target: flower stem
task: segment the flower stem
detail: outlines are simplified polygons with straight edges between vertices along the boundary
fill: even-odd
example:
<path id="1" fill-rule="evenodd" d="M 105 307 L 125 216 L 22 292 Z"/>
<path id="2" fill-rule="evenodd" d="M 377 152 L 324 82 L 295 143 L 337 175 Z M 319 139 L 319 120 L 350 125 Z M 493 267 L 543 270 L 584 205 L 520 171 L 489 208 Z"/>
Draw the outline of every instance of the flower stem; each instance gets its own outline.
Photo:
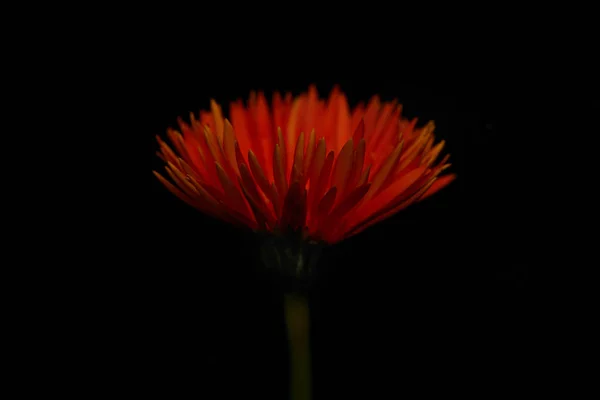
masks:
<path id="1" fill-rule="evenodd" d="M 309 311 L 307 299 L 299 295 L 293 294 L 285 294 L 285 316 L 288 335 L 290 363 L 290 400 L 310 400 L 311 396 L 311 368 L 309 334 Z"/>

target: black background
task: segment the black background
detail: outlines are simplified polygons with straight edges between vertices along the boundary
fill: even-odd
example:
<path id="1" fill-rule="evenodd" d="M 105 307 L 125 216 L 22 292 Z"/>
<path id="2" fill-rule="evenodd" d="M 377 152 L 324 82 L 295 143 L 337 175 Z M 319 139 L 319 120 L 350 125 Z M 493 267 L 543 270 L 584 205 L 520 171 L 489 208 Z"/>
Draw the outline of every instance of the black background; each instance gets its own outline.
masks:
<path id="1" fill-rule="evenodd" d="M 220 394 L 210 398 L 227 398 L 236 394 L 285 399 L 287 387 L 287 352 L 281 300 L 270 279 L 261 272 L 256 237 L 203 215 L 179 201 L 158 183 L 149 169 L 163 171 L 154 136 L 176 126 L 176 117 L 207 108 L 212 97 L 225 106 L 237 97 L 246 99 L 250 90 L 303 92 L 313 82 L 324 97 L 337 82 L 353 105 L 377 93 L 385 100 L 400 99 L 405 117 L 419 117 L 419 125 L 434 119 L 437 137 L 446 141 L 457 180 L 441 192 L 350 239 L 326 249 L 321 261 L 319 277 L 311 293 L 314 399 L 345 398 L 352 395 L 381 398 L 390 393 L 413 393 L 514 390 L 524 384 L 533 387 L 543 362 L 542 302 L 539 297 L 532 238 L 537 232 L 538 217 L 535 184 L 531 184 L 531 145 L 537 138 L 535 115 L 541 112 L 543 95 L 532 82 L 511 83 L 491 71 L 480 70 L 477 76 L 412 75 L 393 68 L 367 73 L 357 67 L 339 71 L 335 80 L 323 80 L 314 71 L 286 73 L 275 68 L 269 78 L 248 73 L 241 76 L 214 68 L 208 73 L 178 64 L 156 70 L 148 80 L 143 114 L 151 163 L 147 173 L 151 190 L 147 219 L 152 221 L 147 240 L 148 265 L 144 267 L 150 283 L 148 301 L 156 342 L 151 352 L 164 370 L 162 376 L 176 392 L 204 395 L 218 390 Z"/>

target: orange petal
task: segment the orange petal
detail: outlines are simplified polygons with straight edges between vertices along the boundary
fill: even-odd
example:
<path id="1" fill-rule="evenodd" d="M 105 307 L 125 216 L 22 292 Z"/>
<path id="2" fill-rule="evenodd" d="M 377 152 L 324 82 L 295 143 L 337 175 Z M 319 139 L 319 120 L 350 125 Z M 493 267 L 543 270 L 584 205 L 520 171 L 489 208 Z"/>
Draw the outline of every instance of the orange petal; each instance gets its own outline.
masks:
<path id="1" fill-rule="evenodd" d="M 259 187 L 265 194 L 269 192 L 270 185 L 261 167 L 255 154 L 250 149 L 248 153 L 249 166 L 253 176 L 257 183 Z"/>
<path id="2" fill-rule="evenodd" d="M 369 178 L 370 175 L 371 165 L 368 165 L 367 167 L 361 176 L 358 183 L 359 186 L 367 182 Z"/>
<path id="3" fill-rule="evenodd" d="M 335 202 L 337 193 L 337 187 L 331 187 L 319 202 L 316 211 L 316 217 L 310 222 L 309 232 L 313 233 L 321 229 L 327 216 L 329 213 Z"/>
<path id="4" fill-rule="evenodd" d="M 219 163 L 215 162 L 216 169 L 217 175 L 225 194 L 224 202 L 234 209 L 241 213 L 249 216 L 249 212 L 243 199 L 235 184 L 229 179 L 225 171 Z"/>
<path id="5" fill-rule="evenodd" d="M 431 151 L 424 156 L 422 164 L 428 167 L 435 162 L 435 161 L 439 155 L 445 144 L 445 140 L 443 140 L 435 146 Z"/>
<path id="6" fill-rule="evenodd" d="M 361 122 L 362 121 L 363 126 L 362 130 L 362 134 L 361 138 L 365 137 L 364 136 L 364 116 L 365 108 L 364 103 L 360 102 L 352 111 L 351 124 L 352 131 L 356 133 L 356 130 Z M 358 140 L 356 140 L 356 137 L 352 137 L 355 139 L 355 143 L 358 143 Z"/>
<path id="7" fill-rule="evenodd" d="M 169 162 L 166 168 L 167 171 L 173 180 L 178 185 L 180 189 L 184 191 L 190 198 L 195 199 L 198 193 L 193 185 L 187 180 L 185 175 L 179 170 L 178 166 L 174 165 L 175 164 Z"/>
<path id="8" fill-rule="evenodd" d="M 208 209 L 207 213 L 237 225 L 244 225 L 253 229 L 255 229 L 256 225 L 254 221 L 236 211 L 236 210 L 223 203 L 223 200 L 216 200 L 223 198 L 222 193 L 218 192 L 217 189 L 207 185 L 202 185 L 193 179 L 189 181 L 194 185 L 200 196 L 196 199 L 199 201 Z"/>
<path id="9" fill-rule="evenodd" d="M 457 178 L 455 174 L 450 174 L 437 178 L 433 183 L 429 189 L 425 192 L 421 198 L 423 200 L 428 197 L 434 194 L 448 185 Z"/>
<path id="10" fill-rule="evenodd" d="M 261 164 L 268 165 L 270 162 L 271 151 L 275 142 L 276 131 L 273 128 L 268 103 L 263 92 L 259 92 L 256 100 L 255 111 L 256 132 L 259 139 L 260 148 L 256 150 L 260 156 Z"/>
<path id="11" fill-rule="evenodd" d="M 311 166 L 310 177 L 311 185 L 316 185 L 318 177 L 319 177 L 326 158 L 326 146 L 325 139 L 321 138 L 318 143 L 315 152 L 314 160 Z"/>
<path id="12" fill-rule="evenodd" d="M 355 131 L 353 137 L 353 143 L 357 145 L 364 137 L 364 133 L 365 129 L 364 119 L 361 118 Z"/>
<path id="13" fill-rule="evenodd" d="M 353 223 L 357 223 L 361 220 L 367 218 L 381 209 L 393 202 L 398 196 L 402 194 L 414 185 L 418 180 L 422 178 L 426 171 L 426 168 L 418 168 L 408 173 L 396 181 L 395 181 L 379 194 L 369 201 L 368 202 L 365 195 L 365 201 L 359 208 L 353 218 Z"/>
<path id="14" fill-rule="evenodd" d="M 231 103 L 229 115 L 230 117 L 234 132 L 235 132 L 237 141 L 243 154 L 247 153 L 247 151 L 251 148 L 250 141 L 250 132 L 248 128 L 248 122 L 246 112 L 243 105 L 241 101 Z"/>
<path id="15" fill-rule="evenodd" d="M 331 213 L 328 219 L 328 223 L 332 223 L 332 227 L 361 201 L 368 191 L 371 184 L 367 183 L 360 186 L 355 189 L 339 204 L 335 208 Z"/>
<path id="16" fill-rule="evenodd" d="M 258 211 L 261 213 L 260 218 L 265 220 L 270 226 L 274 226 L 275 216 L 268 206 L 265 202 L 265 198 L 259 194 L 252 177 L 246 165 L 240 165 L 240 171 L 241 181 L 246 198 L 249 202 L 252 201 L 252 206 L 257 208 L 255 211 L 253 207 L 254 214 Z"/>
<path id="17" fill-rule="evenodd" d="M 360 141 L 353 155 L 352 167 L 351 171 L 349 175 L 346 191 L 352 190 L 357 187 L 357 183 L 361 175 L 364 164 L 365 152 L 365 141 L 363 137 Z"/>
<path id="18" fill-rule="evenodd" d="M 286 112 L 284 103 L 279 92 L 275 92 L 273 95 L 273 108 L 272 106 L 274 124 L 275 129 L 280 130 L 283 126 L 283 128 L 287 128 L 284 124 L 286 116 L 285 114 Z"/>
<path id="19" fill-rule="evenodd" d="M 392 150 L 397 143 L 403 139 L 398 134 L 398 128 L 401 110 L 402 110 L 402 106 L 398 105 L 394 105 L 394 109 L 382 128 L 379 138 L 374 141 L 374 146 L 371 147 L 372 151 L 376 153 L 386 153 Z"/>
<path id="20" fill-rule="evenodd" d="M 167 131 L 167 135 L 172 144 L 180 155 L 181 154 L 185 151 L 185 148 L 182 143 L 183 142 L 178 139 L 182 136 L 181 135 L 180 133 L 172 129 L 168 129 Z"/>
<path id="21" fill-rule="evenodd" d="M 363 198 L 369 190 L 370 184 L 368 183 L 355 189 L 337 206 L 332 211 L 324 223 L 324 234 L 326 238 L 331 236 L 333 233 L 337 232 L 340 227 L 339 223 L 346 214 L 352 210 Z"/>
<path id="22" fill-rule="evenodd" d="M 185 123 L 182 118 L 178 118 L 177 120 L 185 141 L 187 142 L 189 138 L 198 142 L 201 138 L 201 130 L 198 129 L 200 124 L 194 117 L 193 113 L 190 113 L 191 117 L 191 126 Z"/>
<path id="23" fill-rule="evenodd" d="M 327 185 L 329 181 L 334 159 L 334 152 L 331 150 L 327 156 L 318 178 L 316 186 L 311 185 L 311 189 L 315 191 L 313 199 L 313 204 L 309 205 L 312 214 L 314 214 L 313 211 L 316 211 L 317 203 L 321 198 L 327 189 Z"/>
<path id="24" fill-rule="evenodd" d="M 219 104 L 217 104 L 215 100 L 211 99 L 210 101 L 211 111 L 214 119 L 215 125 L 215 135 L 218 140 L 219 144 L 223 144 L 223 136 L 224 122 L 221 108 Z"/>
<path id="25" fill-rule="evenodd" d="M 282 152 L 278 143 L 275 147 L 273 160 L 274 180 L 279 196 L 280 200 L 284 199 L 286 195 L 288 190 L 287 181 L 285 177 L 285 172 L 282 159 Z"/>
<path id="26" fill-rule="evenodd" d="M 326 217 L 334 204 L 337 193 L 337 187 L 331 187 L 319 202 L 317 210 L 320 218 Z"/>
<path id="27" fill-rule="evenodd" d="M 375 125 L 377 117 L 379 112 L 380 106 L 380 101 L 379 96 L 373 96 L 370 100 L 366 108 L 364 117 L 365 129 L 365 138 L 368 143 L 375 130 Z"/>
<path id="28" fill-rule="evenodd" d="M 300 125 L 300 130 L 306 132 L 310 132 L 316 127 L 317 119 L 318 101 L 319 103 L 318 93 L 315 85 L 310 85 L 306 99 L 306 109 L 302 123 Z"/>
<path id="29" fill-rule="evenodd" d="M 243 164 L 247 164 L 245 159 L 243 157 L 240 147 L 239 143 L 236 141 L 234 144 L 236 162 L 238 166 L 238 170 L 239 172 L 239 167 Z"/>
<path id="30" fill-rule="evenodd" d="M 352 236 L 361 232 L 370 226 L 390 217 L 405 208 L 419 200 L 434 182 L 431 181 L 422 187 L 415 193 L 410 196 L 399 203 L 392 204 L 379 211 L 360 223 L 360 224 L 347 231 L 343 236 L 345 238 Z"/>
<path id="31" fill-rule="evenodd" d="M 216 162 L 222 163 L 223 161 L 217 140 L 215 136 L 211 130 L 206 126 L 203 133 L 205 146 L 211 156 L 213 161 L 218 161 Z"/>
<path id="32" fill-rule="evenodd" d="M 390 103 L 385 103 L 377 117 L 373 133 L 369 140 L 370 145 L 370 149 L 374 149 L 379 143 L 385 127 L 391 115 L 395 105 Z"/>
<path id="33" fill-rule="evenodd" d="M 338 95 L 338 101 L 337 105 L 338 109 L 336 129 L 336 138 L 335 149 L 337 150 L 345 141 L 347 136 L 350 131 L 351 127 L 351 117 L 349 107 L 346 96 L 343 94 Z"/>
<path id="34" fill-rule="evenodd" d="M 273 205 L 273 208 L 275 212 L 277 218 L 281 218 L 281 207 L 280 196 L 277 190 L 276 186 L 274 182 L 272 182 L 270 186 L 271 188 L 272 196 L 273 196 L 271 200 Z"/>
<path id="35" fill-rule="evenodd" d="M 164 186 L 173 194 L 181 200 L 191 206 L 195 208 L 200 208 L 195 200 L 191 198 L 179 189 L 173 185 L 161 175 L 157 172 L 153 170 L 153 173 Z"/>
<path id="36" fill-rule="evenodd" d="M 433 131 L 435 126 L 433 122 L 429 122 L 418 134 L 416 139 L 406 150 L 402 156 L 398 167 L 396 171 L 397 172 L 401 171 L 409 165 L 414 160 L 415 160 L 424 148 L 429 138 Z"/>
<path id="37" fill-rule="evenodd" d="M 292 173 L 290 177 L 290 182 L 293 182 L 297 180 L 301 180 L 302 176 L 301 175 L 304 170 L 304 132 L 301 132 L 298 138 L 295 149 Z"/>
<path id="38" fill-rule="evenodd" d="M 175 162 L 177 158 L 177 157 L 170 147 L 157 135 L 156 138 L 160 148 L 163 155 L 167 162 L 168 161 Z"/>
<path id="39" fill-rule="evenodd" d="M 286 149 L 286 145 L 283 134 L 280 127 L 277 130 L 277 144 L 279 145 L 281 154 L 280 153 L 282 167 L 285 177 L 285 171 L 287 171 L 287 154 L 285 150 Z M 275 170 L 273 170 L 273 177 L 275 177 Z"/>
<path id="40" fill-rule="evenodd" d="M 285 152 L 287 157 L 291 160 L 294 154 L 295 145 L 297 144 L 297 140 L 300 127 L 300 118 L 301 110 L 304 106 L 306 101 L 306 96 L 300 96 L 294 100 L 290 114 L 286 133 L 285 142 L 286 147 L 280 149 Z M 292 168 L 292 164 L 289 164 L 286 173 L 286 177 L 291 172 Z"/>
<path id="41" fill-rule="evenodd" d="M 254 219 L 259 229 L 266 230 L 267 228 L 267 221 L 265 216 L 260 210 L 259 206 L 245 188 L 242 182 L 242 177 L 238 178 L 239 184 L 243 194 L 249 205 L 254 215 Z M 241 171 L 244 168 L 240 166 Z"/>
<path id="42" fill-rule="evenodd" d="M 285 199 L 282 211 L 281 222 L 280 227 L 283 229 L 288 229 L 295 230 L 302 229 L 305 223 L 306 213 L 306 190 L 300 186 L 301 185 L 297 182 L 292 183 Z"/>
<path id="43" fill-rule="evenodd" d="M 197 150 L 197 145 L 198 144 L 194 144 L 196 147 L 188 147 L 184 141 L 183 137 L 180 134 L 176 136 L 176 140 L 178 141 L 181 148 L 180 154 L 190 168 L 194 171 L 196 175 L 203 176 L 206 174 L 206 169 L 203 163 L 200 155 Z M 195 139 L 189 139 L 192 141 Z"/>
<path id="44" fill-rule="evenodd" d="M 396 147 L 392 153 L 390 154 L 381 167 L 375 174 L 373 178 L 372 184 L 369 192 L 365 198 L 367 200 L 371 198 L 378 193 L 379 189 L 381 189 L 389 178 L 391 177 L 391 173 L 399 160 L 403 145 L 403 142 L 400 142 Z"/>
<path id="45" fill-rule="evenodd" d="M 256 157 L 250 149 L 248 156 L 250 169 L 254 178 L 260 189 L 267 197 L 273 205 L 273 209 L 275 213 L 278 213 L 278 207 L 279 201 L 277 197 L 277 191 L 272 189 L 275 187 L 270 185 Z"/>
<path id="46" fill-rule="evenodd" d="M 227 161 L 239 177 L 239 169 L 235 153 L 235 145 L 236 139 L 234 131 L 232 126 L 228 119 L 224 119 L 223 144 L 223 152 Z"/>
<path id="47" fill-rule="evenodd" d="M 306 180 L 311 176 L 309 175 L 313 159 L 316 149 L 316 136 L 315 131 L 313 128 L 310 134 L 308 142 L 304 159 L 304 169 L 303 174 L 305 177 Z"/>
<path id="48" fill-rule="evenodd" d="M 335 162 L 331 179 L 331 186 L 336 186 L 340 194 L 338 200 L 343 197 L 341 195 L 345 192 L 345 188 L 347 183 L 352 166 L 353 157 L 353 140 L 350 138 L 342 148 Z"/>
<path id="49" fill-rule="evenodd" d="M 194 178 L 196 181 L 203 182 L 204 180 L 201 175 L 200 175 L 188 164 L 183 160 L 181 159 L 177 159 L 178 163 L 182 170 L 188 175 Z"/>
<path id="50" fill-rule="evenodd" d="M 325 139 L 321 138 L 319 142 L 315 151 L 314 161 L 312 163 L 310 173 L 310 185 L 308 191 L 308 196 L 309 214 L 312 209 L 313 204 L 315 203 L 315 194 L 318 189 L 318 185 L 319 177 L 325 162 L 326 152 L 326 148 Z"/>

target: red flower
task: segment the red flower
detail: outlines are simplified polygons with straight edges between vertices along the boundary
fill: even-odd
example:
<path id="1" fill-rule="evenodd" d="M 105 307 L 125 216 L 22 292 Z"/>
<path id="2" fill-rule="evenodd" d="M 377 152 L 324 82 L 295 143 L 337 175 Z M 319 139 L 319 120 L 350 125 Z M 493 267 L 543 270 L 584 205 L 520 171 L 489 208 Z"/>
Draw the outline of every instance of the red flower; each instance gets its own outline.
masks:
<path id="1" fill-rule="evenodd" d="M 193 207 L 229 222 L 276 233 L 301 229 L 305 238 L 333 243 L 358 233 L 373 224 L 436 192 L 450 183 L 456 175 L 440 175 L 449 167 L 447 154 L 437 163 L 444 141 L 434 145 L 433 122 L 417 129 L 415 120 L 409 121 L 400 117 L 402 106 L 395 102 L 382 102 L 376 95 L 365 105 L 361 104 L 351 110 L 344 94 L 335 87 L 327 100 L 320 99 L 313 85 L 308 92 L 293 99 L 289 93 L 284 97 L 275 92 L 271 107 L 262 93 L 251 93 L 247 107 L 239 100 L 230 105 L 229 120 L 225 119 L 220 105 L 211 100 L 211 111 L 200 111 L 198 120 L 192 113 L 190 124 L 179 119 L 180 131 L 167 130 L 175 152 L 158 136 L 160 148 L 159 156 L 166 162 L 166 170 L 173 183 L 154 171 L 158 179 L 175 195 Z"/>

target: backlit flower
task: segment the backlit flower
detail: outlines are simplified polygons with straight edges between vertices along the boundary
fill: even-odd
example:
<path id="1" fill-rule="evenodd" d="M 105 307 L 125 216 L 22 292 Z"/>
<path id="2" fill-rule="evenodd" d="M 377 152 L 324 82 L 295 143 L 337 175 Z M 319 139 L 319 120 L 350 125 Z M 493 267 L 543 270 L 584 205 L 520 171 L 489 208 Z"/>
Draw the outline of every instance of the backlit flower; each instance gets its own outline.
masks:
<path id="1" fill-rule="evenodd" d="M 227 120 L 219 104 L 211 100 L 211 111 L 200 111 L 199 116 L 191 114 L 189 123 L 179 119 L 179 131 L 168 129 L 171 147 L 158 136 L 159 156 L 166 162 L 166 172 L 171 182 L 154 170 L 158 179 L 177 197 L 201 211 L 231 223 L 245 225 L 255 230 L 277 233 L 301 232 L 304 239 L 334 243 L 358 233 L 373 224 L 436 192 L 451 182 L 455 175 L 441 175 L 449 166 L 448 155 L 440 156 L 445 142 L 435 143 L 433 122 L 417 129 L 416 119 L 410 121 L 401 117 L 402 106 L 395 102 L 382 102 L 376 95 L 366 104 L 350 109 L 345 95 L 335 87 L 327 100 L 319 98 L 315 87 L 310 87 L 308 92 L 297 97 L 275 93 L 270 106 L 262 93 L 252 93 L 246 107 L 241 100 L 231 103 Z"/>

